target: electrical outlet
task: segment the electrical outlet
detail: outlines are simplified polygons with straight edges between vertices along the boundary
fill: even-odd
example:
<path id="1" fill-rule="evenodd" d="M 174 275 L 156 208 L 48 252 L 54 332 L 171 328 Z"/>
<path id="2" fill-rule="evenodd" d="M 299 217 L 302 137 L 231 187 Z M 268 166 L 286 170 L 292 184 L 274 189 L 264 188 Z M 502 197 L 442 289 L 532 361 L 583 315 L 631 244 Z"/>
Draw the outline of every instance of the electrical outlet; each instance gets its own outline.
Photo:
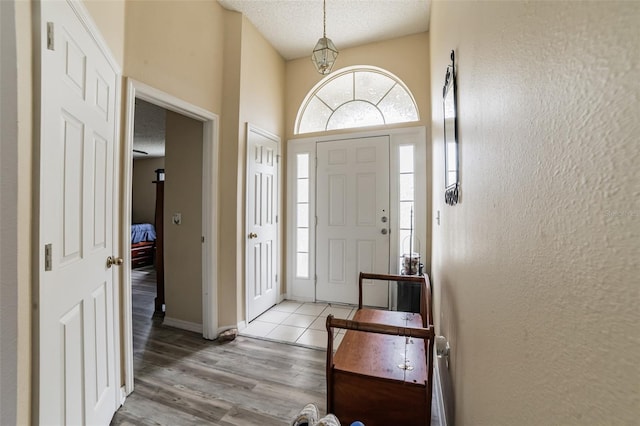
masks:
<path id="1" fill-rule="evenodd" d="M 180 225 L 181 223 L 181 213 L 174 213 L 172 220 L 175 225 Z"/>

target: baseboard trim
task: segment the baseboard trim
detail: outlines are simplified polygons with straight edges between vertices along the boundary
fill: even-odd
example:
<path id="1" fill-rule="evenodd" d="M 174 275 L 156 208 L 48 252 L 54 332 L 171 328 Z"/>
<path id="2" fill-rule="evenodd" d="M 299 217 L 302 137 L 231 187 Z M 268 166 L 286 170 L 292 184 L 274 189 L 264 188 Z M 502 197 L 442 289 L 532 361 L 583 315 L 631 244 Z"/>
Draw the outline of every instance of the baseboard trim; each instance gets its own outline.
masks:
<path id="1" fill-rule="evenodd" d="M 164 325 L 181 329 L 198 333 L 203 334 L 203 328 L 202 324 L 195 323 L 164 316 L 163 325 Z"/>
<path id="2" fill-rule="evenodd" d="M 441 375 L 439 365 L 436 358 L 436 362 L 434 364 L 434 370 L 435 382 L 436 386 L 434 388 L 436 392 L 436 405 L 438 412 L 438 417 L 440 420 L 440 426 L 448 426 L 448 422 L 446 416 L 446 411 L 444 405 L 444 399 L 442 386 Z"/>
<path id="3" fill-rule="evenodd" d="M 242 330 L 247 327 L 247 323 L 244 320 L 237 323 L 237 327 L 238 331 Z"/>
<path id="4" fill-rule="evenodd" d="M 310 303 L 314 303 L 315 301 L 316 300 L 312 297 L 301 297 L 295 296 L 287 300 L 289 300 L 299 302 Z"/>

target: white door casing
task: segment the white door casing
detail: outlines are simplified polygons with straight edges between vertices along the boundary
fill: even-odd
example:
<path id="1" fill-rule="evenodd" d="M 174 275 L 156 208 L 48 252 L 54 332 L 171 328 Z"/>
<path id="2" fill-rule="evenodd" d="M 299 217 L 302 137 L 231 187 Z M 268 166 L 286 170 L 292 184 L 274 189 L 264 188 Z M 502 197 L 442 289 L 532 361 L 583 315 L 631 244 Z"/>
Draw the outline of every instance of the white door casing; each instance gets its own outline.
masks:
<path id="1" fill-rule="evenodd" d="M 277 270 L 278 264 L 278 187 L 279 138 L 251 125 L 247 125 L 247 184 L 246 253 L 247 322 L 252 320 L 267 310 L 278 302 Z"/>
<path id="2" fill-rule="evenodd" d="M 107 257 L 115 255 L 114 241 L 115 159 L 116 155 L 118 76 L 93 36 L 78 18 L 75 10 L 66 2 L 40 2 L 40 24 L 41 108 L 40 124 L 39 259 L 37 306 L 38 346 L 38 420 L 40 424 L 108 424 L 118 405 L 119 374 L 117 356 L 117 338 L 114 324 L 117 308 L 114 302 L 116 270 L 107 266 Z"/>
<path id="3" fill-rule="evenodd" d="M 121 230 L 124 246 L 123 291 L 122 298 L 124 370 L 125 392 L 128 396 L 134 389 L 134 372 L 133 329 L 131 279 L 130 237 L 132 188 L 132 154 L 134 134 L 135 110 L 135 99 L 141 99 L 166 109 L 202 122 L 203 126 L 202 193 L 202 231 L 204 239 L 202 247 L 202 305 L 203 315 L 202 334 L 205 339 L 215 339 L 219 333 L 229 327 L 218 327 L 218 286 L 217 281 L 218 259 L 218 169 L 218 151 L 219 117 L 211 112 L 129 77 L 127 81 L 126 113 L 124 143 L 125 160 L 123 169 L 124 193 L 121 214 L 123 218 L 124 226 Z"/>
<path id="4" fill-rule="evenodd" d="M 358 300 L 358 272 L 389 273 L 390 220 L 389 197 L 389 136 L 379 136 L 317 143 L 316 210 L 317 219 L 316 236 L 317 275 L 316 300 L 355 304 Z M 388 289 L 386 284 L 378 282 L 367 282 L 364 291 L 363 303 L 372 306 L 389 306 Z"/>

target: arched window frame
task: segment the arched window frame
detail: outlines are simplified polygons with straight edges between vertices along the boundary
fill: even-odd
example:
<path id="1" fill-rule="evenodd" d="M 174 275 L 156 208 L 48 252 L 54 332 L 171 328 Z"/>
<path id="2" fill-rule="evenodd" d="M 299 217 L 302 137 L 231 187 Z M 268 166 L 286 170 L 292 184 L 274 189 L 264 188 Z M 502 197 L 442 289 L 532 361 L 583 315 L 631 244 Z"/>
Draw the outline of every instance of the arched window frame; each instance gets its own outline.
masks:
<path id="1" fill-rule="evenodd" d="M 400 87 L 409 98 L 415 111 L 416 120 L 392 121 L 393 124 L 420 121 L 420 116 L 416 101 L 412 93 L 401 79 L 388 71 L 378 67 L 358 65 L 343 68 L 332 73 L 321 80 L 309 91 L 302 103 L 297 113 L 294 130 L 294 134 L 303 134 L 323 131 L 327 131 L 331 119 L 338 110 L 348 104 L 356 102 L 363 102 L 374 107 L 381 115 L 383 125 L 390 124 L 384 113 L 378 106 L 396 86 Z M 351 73 L 354 77 L 353 81 L 355 87 L 355 72 L 367 72 L 379 74 L 393 81 L 393 83 L 384 95 L 383 94 L 376 104 L 366 99 L 356 98 L 356 90 L 352 91 L 352 99 L 348 100 L 333 108 L 321 99 L 318 95 L 319 92 L 329 86 L 339 78 Z M 313 99 L 317 99 L 331 110 L 324 124 L 324 128 L 300 132 L 300 127 L 309 106 Z M 368 126 L 368 125 L 360 126 L 341 127 L 330 130 L 360 128 Z"/>

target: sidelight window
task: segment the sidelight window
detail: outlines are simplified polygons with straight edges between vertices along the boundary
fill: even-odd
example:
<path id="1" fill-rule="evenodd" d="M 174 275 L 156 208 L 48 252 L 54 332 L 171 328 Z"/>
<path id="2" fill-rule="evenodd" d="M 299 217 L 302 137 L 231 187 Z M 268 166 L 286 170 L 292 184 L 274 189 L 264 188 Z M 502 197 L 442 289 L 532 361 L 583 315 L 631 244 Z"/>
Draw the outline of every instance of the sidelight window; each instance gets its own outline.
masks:
<path id="1" fill-rule="evenodd" d="M 309 278 L 309 255 L 310 251 L 309 236 L 309 204 L 310 180 L 309 171 L 310 157 L 309 153 L 301 153 L 296 156 L 297 181 L 296 202 L 296 277 L 301 278 Z"/>

